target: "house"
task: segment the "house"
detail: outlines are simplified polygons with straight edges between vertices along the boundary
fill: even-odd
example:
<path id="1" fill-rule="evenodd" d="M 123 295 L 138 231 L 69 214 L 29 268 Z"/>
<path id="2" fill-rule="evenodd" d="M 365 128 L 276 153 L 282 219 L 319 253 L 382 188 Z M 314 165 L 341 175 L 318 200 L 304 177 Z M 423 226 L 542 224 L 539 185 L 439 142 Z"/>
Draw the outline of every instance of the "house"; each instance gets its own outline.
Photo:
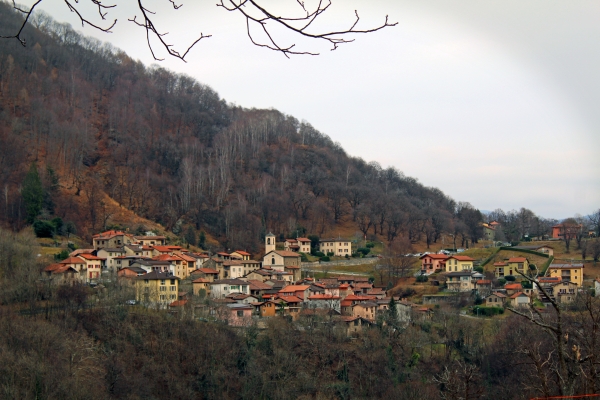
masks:
<path id="1" fill-rule="evenodd" d="M 105 260 L 92 254 L 81 254 L 77 257 L 84 260 L 86 270 L 85 275 L 84 282 L 90 282 L 99 279 L 102 271 L 102 264 Z"/>
<path id="2" fill-rule="evenodd" d="M 151 257 L 151 253 L 150 255 L 148 251 L 144 255 L 143 247 L 142 245 L 136 244 L 128 244 L 122 247 L 125 251 L 125 255 L 128 256 L 136 256 L 140 257 L 145 256 Z"/>
<path id="3" fill-rule="evenodd" d="M 69 265 L 57 263 L 46 266 L 42 273 L 43 279 L 48 280 L 50 284 L 55 285 L 65 285 L 72 286 L 81 283 L 81 279 L 79 271 Z"/>
<path id="4" fill-rule="evenodd" d="M 209 268 L 198 268 L 190 273 L 191 277 L 194 279 L 200 278 L 204 278 L 211 282 L 215 281 L 218 277 L 219 275 L 219 271 Z"/>
<path id="5" fill-rule="evenodd" d="M 307 301 L 310 294 L 310 290 L 309 292 L 310 286 L 308 285 L 288 285 L 279 291 L 280 296 L 295 296 L 299 298 L 303 301 Z"/>
<path id="6" fill-rule="evenodd" d="M 86 282 L 86 276 L 87 268 L 85 260 L 77 256 L 78 257 L 68 257 L 67 259 L 60 261 L 60 264 L 71 267 L 76 270 L 80 274 L 80 278 L 82 282 Z"/>
<path id="7" fill-rule="evenodd" d="M 220 315 L 220 319 L 224 321 L 231 326 L 244 327 L 248 326 L 252 324 L 252 316 L 254 308 L 252 305 L 235 303 L 236 304 L 227 304 L 224 309 L 225 312 Z"/>
<path id="8" fill-rule="evenodd" d="M 224 298 L 232 293 L 239 293 L 250 294 L 248 282 L 238 279 L 222 279 L 210 283 L 210 294 L 211 298 Z"/>
<path id="9" fill-rule="evenodd" d="M 157 272 L 153 271 L 141 276 L 135 277 L 136 299 L 137 301 L 143 304 L 150 305 L 155 305 L 163 308 L 177 299 L 179 290 L 179 277 L 173 275 L 167 272 Z"/>
<path id="10" fill-rule="evenodd" d="M 187 278 L 189 273 L 188 262 L 183 260 L 179 255 L 173 254 L 174 255 L 168 254 L 162 254 L 155 256 L 151 259 L 155 261 L 161 261 L 170 263 L 170 270 L 177 276 L 179 276 L 184 279 Z"/>
<path id="11" fill-rule="evenodd" d="M 573 302 L 576 298 L 578 289 L 578 285 L 576 283 L 568 281 L 562 281 L 552 285 L 552 293 L 555 300 L 559 303 L 567 304 Z"/>
<path id="12" fill-rule="evenodd" d="M 272 286 L 269 285 L 260 280 L 247 280 L 248 284 L 249 284 L 250 294 L 258 298 L 261 298 L 265 291 L 272 289 Z"/>
<path id="13" fill-rule="evenodd" d="M 450 257 L 443 254 L 425 254 L 420 257 L 422 265 L 421 266 L 421 275 L 429 275 L 435 272 L 440 271 L 446 271 L 446 260 Z"/>
<path id="14" fill-rule="evenodd" d="M 289 251 L 304 253 L 310 254 L 311 250 L 311 240 L 307 238 L 299 238 L 295 239 L 286 239 L 284 243 L 284 250 Z"/>
<path id="15" fill-rule="evenodd" d="M 284 306 L 281 302 L 278 302 L 271 300 L 262 303 L 259 307 L 259 312 L 261 317 L 271 317 L 276 315 L 278 311 L 278 310 L 282 310 Z"/>
<path id="16" fill-rule="evenodd" d="M 524 307 L 528 306 L 531 302 L 531 298 L 522 292 L 518 292 L 511 295 L 510 294 L 508 301 L 511 306 L 515 308 Z"/>
<path id="17" fill-rule="evenodd" d="M 259 298 L 256 297 L 252 295 L 246 294 L 237 293 L 233 293 L 227 296 L 227 298 L 233 299 L 236 303 L 241 304 L 248 304 L 255 303 L 259 301 Z"/>
<path id="18" fill-rule="evenodd" d="M 449 257 L 446 261 L 446 272 L 450 272 L 469 271 L 473 270 L 473 262 L 475 261 L 472 257 L 465 256 L 454 255 Z"/>
<path id="19" fill-rule="evenodd" d="M 529 269 L 529 262 L 527 258 L 523 257 L 512 257 L 507 260 L 508 275 L 524 275 Z"/>
<path id="20" fill-rule="evenodd" d="M 165 245 L 166 241 L 166 237 L 157 235 L 155 236 L 134 236 L 135 241 L 140 244 L 144 246 L 161 246 Z"/>
<path id="21" fill-rule="evenodd" d="M 456 272 L 451 272 L 446 274 L 447 278 L 446 284 L 449 291 L 460 292 L 467 292 L 471 291 L 475 288 L 473 282 L 472 277 L 472 273 L 469 269 L 464 271 Z"/>
<path id="22" fill-rule="evenodd" d="M 506 283 L 504 287 L 508 296 L 510 296 L 516 293 L 523 292 L 523 288 L 521 283 Z"/>
<path id="23" fill-rule="evenodd" d="M 553 256 L 553 247 L 546 245 L 539 245 L 535 246 L 517 246 L 511 247 L 515 250 L 526 250 L 535 251 L 541 253 L 546 254 L 549 256 Z"/>
<path id="24" fill-rule="evenodd" d="M 494 268 L 494 273 L 496 278 L 503 278 L 508 275 L 511 275 L 508 273 L 507 266 L 508 268 L 508 263 L 504 262 L 497 262 L 493 264 Z"/>
<path id="25" fill-rule="evenodd" d="M 304 301 L 296 296 L 292 296 L 278 295 L 274 301 L 279 303 L 283 302 L 284 304 L 282 305 L 283 309 L 283 313 L 290 315 L 295 319 L 298 317 L 303 305 Z"/>
<path id="26" fill-rule="evenodd" d="M 360 317 L 366 319 L 370 321 L 375 321 L 377 313 L 378 305 L 375 301 L 368 301 L 362 302 L 352 305 L 352 316 L 356 317 Z"/>
<path id="27" fill-rule="evenodd" d="M 103 248 L 95 252 L 97 256 L 105 260 L 102 266 L 112 273 L 116 273 L 118 269 L 122 268 L 121 262 L 118 258 L 126 255 L 125 249 L 121 248 Z"/>
<path id="28" fill-rule="evenodd" d="M 580 286 L 583 284 L 583 274 L 584 264 L 581 264 L 551 264 L 549 267 L 546 275 L 552 277 L 561 277 L 561 281 L 569 281 L 574 283 Z"/>
<path id="29" fill-rule="evenodd" d="M 371 296 L 359 296 L 351 294 L 342 299 L 340 303 L 342 315 L 353 315 L 353 306 L 360 303 L 365 302 L 373 302 L 377 300 Z"/>
<path id="30" fill-rule="evenodd" d="M 102 233 L 97 234 L 92 237 L 92 241 L 94 249 L 97 250 L 104 248 L 120 248 L 126 245 L 134 243 L 136 241 L 133 235 L 120 231 L 110 230 Z"/>
<path id="31" fill-rule="evenodd" d="M 319 243 L 319 250 L 324 253 L 327 254 L 331 253 L 335 256 L 342 256 L 342 257 L 346 255 L 350 256 L 352 253 L 352 248 L 350 240 L 338 238 L 339 239 L 332 238 L 330 239 L 321 239 Z"/>
<path id="32" fill-rule="evenodd" d="M 479 292 L 487 292 L 491 291 L 493 287 L 492 282 L 491 280 L 485 279 L 479 279 L 474 282 L 474 289 L 478 291 Z"/>
<path id="33" fill-rule="evenodd" d="M 360 333 L 363 329 L 372 325 L 372 322 L 367 319 L 357 316 L 341 316 L 337 318 L 339 319 L 340 323 L 344 328 L 347 335 L 350 336 Z"/>
<path id="34" fill-rule="evenodd" d="M 483 235 L 482 239 L 485 240 L 489 240 L 494 241 L 495 239 L 495 234 L 496 230 L 495 226 L 492 225 L 487 223 L 482 223 L 483 233 Z"/>
<path id="35" fill-rule="evenodd" d="M 211 281 L 209 279 L 205 278 L 197 278 L 192 281 L 192 289 L 193 295 L 197 296 L 204 297 L 210 296 L 210 285 Z"/>
<path id="36" fill-rule="evenodd" d="M 554 225 L 552 228 L 552 238 L 557 239 L 564 239 L 565 235 L 570 239 L 574 239 L 579 232 L 583 229 L 582 225 L 571 224 L 567 224 L 561 223 L 563 224 Z"/>
<path id="37" fill-rule="evenodd" d="M 239 250 L 236 250 L 230 254 L 230 256 L 233 260 L 233 258 L 241 260 L 250 260 L 251 254 L 247 252 Z"/>
<path id="38" fill-rule="evenodd" d="M 122 269 L 117 272 L 117 276 L 119 277 L 128 278 L 133 278 L 144 275 L 149 272 L 139 267 L 128 267 Z"/>
<path id="39" fill-rule="evenodd" d="M 506 294 L 499 292 L 494 292 L 486 297 L 485 300 L 485 305 L 488 307 L 504 307 L 508 297 Z"/>
<path id="40" fill-rule="evenodd" d="M 338 312 L 341 312 L 340 301 L 341 303 L 341 297 L 329 294 L 313 294 L 308 297 L 308 307 L 313 308 L 317 308 L 332 309 Z"/>

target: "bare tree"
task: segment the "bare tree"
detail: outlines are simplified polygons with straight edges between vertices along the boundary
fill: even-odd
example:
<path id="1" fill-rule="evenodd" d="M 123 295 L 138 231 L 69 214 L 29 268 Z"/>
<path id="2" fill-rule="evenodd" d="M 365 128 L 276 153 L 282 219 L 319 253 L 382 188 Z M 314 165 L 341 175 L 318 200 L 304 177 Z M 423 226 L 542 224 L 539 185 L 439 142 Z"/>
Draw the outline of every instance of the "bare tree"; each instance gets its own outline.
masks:
<path id="1" fill-rule="evenodd" d="M 360 17 L 355 9 L 355 18 L 348 28 L 328 31 L 318 30 L 314 22 L 332 6 L 331 0 L 320 0 L 312 7 L 304 1 L 297 0 L 287 2 L 293 8 L 282 15 L 273 5 L 267 6 L 258 0 L 220 0 L 216 5 L 230 12 L 242 14 L 246 21 L 247 36 L 254 45 L 279 52 L 289 58 L 290 55 L 319 55 L 316 52 L 296 49 L 296 43 L 282 44 L 282 40 L 276 38 L 277 27 L 292 33 L 296 36 L 330 44 L 333 51 L 341 44 L 353 42 L 352 35 L 375 32 L 387 27 L 394 26 L 398 23 L 390 23 L 387 15 L 382 24 L 369 28 L 358 28 Z M 147 45 L 154 59 L 160 61 L 165 59 L 157 56 L 151 42 L 153 40 L 158 40 L 160 46 L 171 56 L 185 61 L 185 58 L 197 43 L 212 36 L 200 32 L 192 43 L 183 50 L 179 51 L 165 39 L 168 32 L 164 32 L 154 23 L 159 12 L 151 10 L 142 0 L 137 0 L 137 10 L 139 14 L 127 19 L 145 30 Z M 77 15 L 83 27 L 87 25 L 109 34 L 117 23 L 117 19 L 107 21 L 109 10 L 117 8 L 117 4 L 104 4 L 102 0 L 89 0 L 97 10 L 100 23 L 92 22 L 91 16 L 82 11 L 83 6 L 76 0 L 63 0 L 69 10 Z M 23 22 L 15 34 L 0 36 L 0 38 L 16 39 L 25 47 L 27 43 L 22 34 L 34 11 L 44 0 L 38 0 L 28 9 L 20 7 L 13 1 L 13 8 L 24 15 Z M 168 0 L 175 12 L 184 5 L 178 4 L 173 0 Z M 258 39 L 257 31 L 262 33 L 262 38 Z"/>

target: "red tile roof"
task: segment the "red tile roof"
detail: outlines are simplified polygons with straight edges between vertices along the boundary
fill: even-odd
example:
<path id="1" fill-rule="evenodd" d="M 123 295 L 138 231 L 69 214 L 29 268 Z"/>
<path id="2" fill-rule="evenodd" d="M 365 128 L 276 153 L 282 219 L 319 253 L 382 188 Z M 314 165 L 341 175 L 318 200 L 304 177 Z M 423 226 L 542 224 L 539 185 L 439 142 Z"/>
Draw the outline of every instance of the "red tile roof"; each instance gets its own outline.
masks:
<path id="1" fill-rule="evenodd" d="M 523 293 L 521 292 L 517 292 L 509 297 L 512 299 L 513 299 L 520 296 L 527 296 Z"/>
<path id="2" fill-rule="evenodd" d="M 210 283 L 210 280 L 209 280 L 205 278 L 199 278 L 194 280 L 193 279 L 192 283 Z"/>
<path id="3" fill-rule="evenodd" d="M 78 257 L 70 257 L 60 262 L 60 264 L 85 264 L 85 261 L 82 259 Z"/>
<path id="4" fill-rule="evenodd" d="M 283 292 L 289 292 L 304 291 L 310 287 L 309 285 L 289 285 L 279 291 L 280 293 Z"/>
<path id="5" fill-rule="evenodd" d="M 504 287 L 504 289 L 511 290 L 520 290 L 522 289 L 522 285 L 519 283 L 514 283 L 512 284 L 506 284 Z"/>
<path id="6" fill-rule="evenodd" d="M 474 259 L 468 256 L 461 256 L 455 255 L 448 258 L 453 258 L 459 261 L 475 261 Z"/>
<path id="7" fill-rule="evenodd" d="M 237 250 L 234 252 L 244 256 L 250 256 L 251 254 L 247 252 L 239 250 Z"/>

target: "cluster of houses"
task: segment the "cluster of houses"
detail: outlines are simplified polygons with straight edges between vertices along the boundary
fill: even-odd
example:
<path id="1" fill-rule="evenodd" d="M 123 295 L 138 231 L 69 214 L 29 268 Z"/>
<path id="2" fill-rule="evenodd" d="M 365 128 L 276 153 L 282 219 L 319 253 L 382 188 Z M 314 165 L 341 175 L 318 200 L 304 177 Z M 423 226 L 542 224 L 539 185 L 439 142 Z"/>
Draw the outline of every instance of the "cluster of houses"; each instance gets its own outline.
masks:
<path id="1" fill-rule="evenodd" d="M 65 260 L 46 266 L 42 278 L 54 284 L 97 284 L 108 274 L 131 285 L 135 290 L 137 303 L 162 308 L 187 307 L 204 307 L 210 303 L 212 312 L 233 325 L 246 325 L 254 318 L 288 314 L 293 320 L 303 314 L 326 313 L 346 323 L 350 330 L 357 330 L 362 326 L 374 323 L 379 315 L 388 312 L 391 299 L 382 288 L 374 286 L 366 277 L 352 276 L 317 280 L 301 276 L 301 253 L 311 253 L 311 242 L 308 238 L 286 239 L 283 250 L 276 250 L 276 237 L 270 233 L 265 238 L 265 255 L 259 260 L 252 260 L 250 253 L 241 250 L 212 254 L 192 252 L 180 246 L 166 244 L 166 237 L 154 235 L 136 236 L 126 232 L 112 230 L 92 236 L 92 248 L 75 250 Z M 351 241 L 342 239 L 323 239 L 319 244 L 321 251 L 341 256 L 352 253 Z M 414 310 L 426 315 L 431 311 L 400 300 L 396 309 L 399 321 L 407 322 Z M 180 286 L 181 280 L 190 280 L 192 288 L 191 293 L 183 292 Z"/>
<path id="2" fill-rule="evenodd" d="M 529 305 L 535 297 L 543 303 L 549 303 L 551 299 L 559 303 L 569 303 L 575 300 L 579 289 L 583 284 L 583 275 L 584 265 L 580 263 L 562 264 L 550 264 L 545 275 L 537 278 L 540 285 L 526 285 L 516 282 L 521 275 L 526 275 L 530 270 L 529 260 L 525 257 L 512 257 L 493 264 L 496 281 L 504 280 L 506 282 L 503 286 L 495 287 L 492 279 L 488 279 L 481 273 L 476 271 L 473 264 L 475 260 L 468 256 L 437 254 L 426 254 L 421 257 L 421 274 L 428 275 L 437 272 L 442 273 L 446 280 L 446 285 L 449 292 L 460 292 L 477 293 L 484 298 L 485 306 L 502 307 L 519 307 Z M 533 250 L 552 255 L 552 248 L 545 246 L 530 246 L 529 250 Z"/>

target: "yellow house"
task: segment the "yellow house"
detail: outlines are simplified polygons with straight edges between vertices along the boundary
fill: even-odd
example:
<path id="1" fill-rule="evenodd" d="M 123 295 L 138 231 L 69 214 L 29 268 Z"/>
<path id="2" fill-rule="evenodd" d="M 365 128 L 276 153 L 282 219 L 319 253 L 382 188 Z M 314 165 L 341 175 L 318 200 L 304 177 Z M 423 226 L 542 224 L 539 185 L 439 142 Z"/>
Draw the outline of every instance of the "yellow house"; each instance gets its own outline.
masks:
<path id="1" fill-rule="evenodd" d="M 446 272 L 458 272 L 462 271 L 473 270 L 473 262 L 476 261 L 472 258 L 467 256 L 462 256 L 454 255 L 456 256 L 451 256 L 447 259 L 446 264 Z"/>
<path id="2" fill-rule="evenodd" d="M 513 257 L 501 262 L 494 263 L 495 274 L 496 278 L 502 278 L 510 275 L 514 276 L 518 276 L 521 274 L 525 274 L 529 269 L 529 262 L 527 258 L 523 257 Z"/>
<path id="3" fill-rule="evenodd" d="M 179 277 L 175 276 L 168 272 L 153 272 L 137 277 L 135 281 L 136 295 L 136 300 L 142 304 L 147 305 L 156 305 L 162 308 L 167 306 L 178 299 L 179 281 Z"/>
<path id="4" fill-rule="evenodd" d="M 554 277 L 560 277 L 563 282 L 572 282 L 579 286 L 583 285 L 583 274 L 584 264 L 551 264 L 548 269 L 547 276 Z"/>
<path id="5" fill-rule="evenodd" d="M 343 256 L 348 255 L 349 257 L 352 253 L 352 246 L 350 240 L 342 239 L 337 239 L 334 238 L 330 239 L 324 239 L 320 240 L 320 251 L 326 254 L 329 253 L 333 253 L 334 256 Z"/>

